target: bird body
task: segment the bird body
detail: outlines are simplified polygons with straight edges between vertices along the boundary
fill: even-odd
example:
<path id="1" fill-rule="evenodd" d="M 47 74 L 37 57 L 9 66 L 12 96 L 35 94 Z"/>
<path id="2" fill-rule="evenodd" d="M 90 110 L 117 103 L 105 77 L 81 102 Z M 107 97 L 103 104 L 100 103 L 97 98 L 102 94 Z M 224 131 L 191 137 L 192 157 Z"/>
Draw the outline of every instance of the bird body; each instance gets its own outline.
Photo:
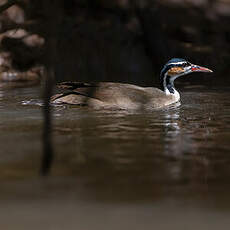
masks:
<path id="1" fill-rule="evenodd" d="M 174 80 L 178 77 L 193 72 L 213 72 L 206 68 L 194 65 L 182 59 L 173 58 L 164 67 L 161 72 L 160 78 L 162 90 L 154 87 L 142 87 L 130 84 L 106 82 L 102 82 L 93 84 L 77 82 L 66 82 L 58 84 L 58 87 L 69 91 L 65 93 L 55 95 L 51 98 L 53 103 L 62 103 L 76 105 L 84 105 L 98 109 L 105 109 L 116 110 L 120 109 L 125 110 L 151 110 L 164 107 L 177 102 L 180 100 L 180 95 L 174 86 Z"/>
<path id="2" fill-rule="evenodd" d="M 87 105 L 96 109 L 100 108 L 107 109 L 126 109 L 130 110 L 151 109 L 163 107 L 176 102 L 179 100 L 178 96 L 173 95 L 169 94 L 167 95 L 161 90 L 157 88 L 151 87 L 142 87 L 130 84 L 103 82 L 96 84 L 84 84 L 76 82 L 68 82 L 66 83 L 62 83 L 57 87 L 67 89 L 68 87 L 71 91 L 69 93 L 56 95 L 51 99 L 56 103 L 65 103 L 75 105 Z"/>

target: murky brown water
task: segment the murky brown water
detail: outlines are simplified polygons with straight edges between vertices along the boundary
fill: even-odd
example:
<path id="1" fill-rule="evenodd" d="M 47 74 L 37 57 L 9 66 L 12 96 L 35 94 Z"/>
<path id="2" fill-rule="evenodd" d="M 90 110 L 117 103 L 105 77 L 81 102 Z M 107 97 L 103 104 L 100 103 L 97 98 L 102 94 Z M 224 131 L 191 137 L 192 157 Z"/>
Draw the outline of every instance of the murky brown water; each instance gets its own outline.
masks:
<path id="1" fill-rule="evenodd" d="M 40 178 L 39 171 L 41 156 L 41 107 L 36 104 L 39 94 L 39 88 L 17 89 L 0 92 L 0 225 L 1 229 L 109 229 L 212 229 L 229 229 L 230 219 L 230 117 L 230 87 L 221 87 L 209 89 L 200 87 L 182 89 L 182 104 L 152 113 L 135 114 L 122 112 L 91 111 L 86 108 L 64 107 L 54 107 L 54 140 L 56 155 L 49 178 Z"/>

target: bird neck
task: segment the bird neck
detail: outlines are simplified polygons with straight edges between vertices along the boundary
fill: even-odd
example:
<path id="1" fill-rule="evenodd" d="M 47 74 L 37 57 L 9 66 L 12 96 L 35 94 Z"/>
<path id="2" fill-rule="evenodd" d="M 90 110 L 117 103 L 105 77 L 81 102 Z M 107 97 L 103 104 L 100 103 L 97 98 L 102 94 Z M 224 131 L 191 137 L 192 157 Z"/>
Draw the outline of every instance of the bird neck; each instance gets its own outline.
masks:
<path id="1" fill-rule="evenodd" d="M 179 92 L 175 89 L 174 84 L 174 80 L 178 77 L 176 76 L 174 77 L 168 76 L 167 71 L 161 79 L 161 85 L 162 89 L 165 93 L 167 95 L 174 95 L 179 101 L 180 96 Z"/>

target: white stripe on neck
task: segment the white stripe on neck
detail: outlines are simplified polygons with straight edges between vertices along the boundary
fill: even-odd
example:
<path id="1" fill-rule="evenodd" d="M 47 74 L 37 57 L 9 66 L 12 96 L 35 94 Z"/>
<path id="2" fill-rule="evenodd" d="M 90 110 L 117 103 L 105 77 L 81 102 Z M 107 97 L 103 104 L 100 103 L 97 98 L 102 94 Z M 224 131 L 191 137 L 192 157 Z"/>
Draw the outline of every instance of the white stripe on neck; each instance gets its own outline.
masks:
<path id="1" fill-rule="evenodd" d="M 167 95 L 171 95 L 175 97 L 177 102 L 178 100 L 179 102 L 180 96 L 180 95 L 178 91 L 173 87 L 172 86 L 173 92 L 173 93 L 170 92 L 166 85 L 166 83 L 167 71 L 164 76 L 163 85 L 165 94 Z M 170 79 L 170 82 L 172 82 L 179 76 L 174 76 L 176 77 L 172 77 L 172 79 Z"/>

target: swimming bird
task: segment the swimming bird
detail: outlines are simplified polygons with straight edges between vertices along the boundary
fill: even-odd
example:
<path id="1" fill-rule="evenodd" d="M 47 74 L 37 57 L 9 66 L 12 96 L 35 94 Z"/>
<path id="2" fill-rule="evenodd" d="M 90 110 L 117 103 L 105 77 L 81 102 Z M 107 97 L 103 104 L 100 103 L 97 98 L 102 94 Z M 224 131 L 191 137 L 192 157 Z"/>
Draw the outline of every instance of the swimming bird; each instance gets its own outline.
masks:
<path id="1" fill-rule="evenodd" d="M 64 82 L 57 85 L 58 87 L 70 91 L 59 94 L 53 96 L 51 100 L 54 103 L 62 103 L 76 105 L 83 105 L 95 108 L 95 109 L 126 110 L 150 110 L 165 107 L 179 101 L 180 99 L 180 93 L 175 89 L 174 80 L 181 76 L 196 72 L 214 72 L 207 68 L 192 64 L 184 59 L 178 58 L 173 58 L 165 64 L 160 74 L 160 79 L 161 89 L 150 87 L 142 87 L 131 84 L 107 82 L 93 83 L 71 82 Z"/>

